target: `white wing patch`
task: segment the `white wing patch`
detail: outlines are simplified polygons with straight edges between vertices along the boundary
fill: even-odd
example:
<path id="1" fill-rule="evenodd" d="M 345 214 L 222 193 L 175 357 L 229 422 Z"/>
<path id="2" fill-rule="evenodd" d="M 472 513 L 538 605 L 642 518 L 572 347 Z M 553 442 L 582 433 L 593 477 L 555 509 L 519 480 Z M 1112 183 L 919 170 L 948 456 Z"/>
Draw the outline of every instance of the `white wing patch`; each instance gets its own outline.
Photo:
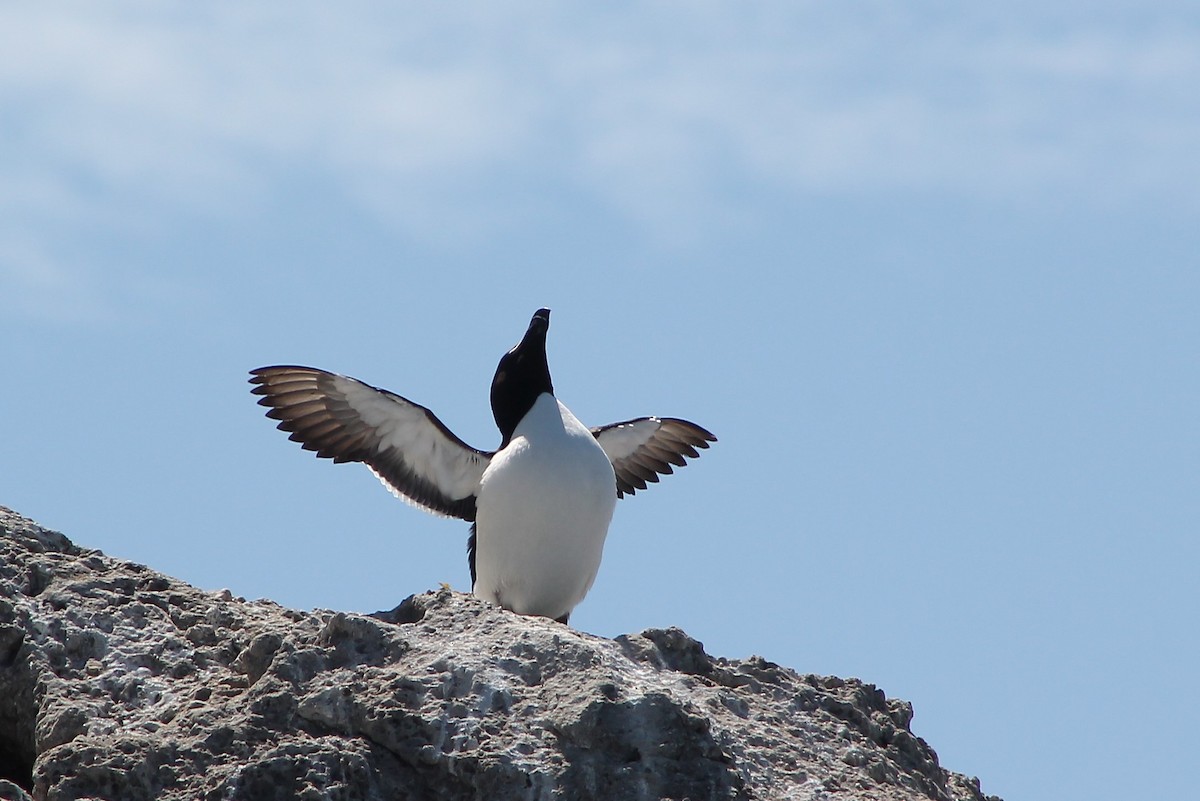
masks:
<path id="1" fill-rule="evenodd" d="M 717 439 L 709 431 L 691 422 L 676 418 L 645 417 L 590 429 L 613 464 L 619 497 L 646 489 L 649 483 L 659 482 L 659 476 L 673 473 L 672 465 L 680 467 L 687 465 L 685 457 L 696 458 L 700 455 L 697 449 L 704 449 Z"/>
<path id="2" fill-rule="evenodd" d="M 427 409 L 385 390 L 378 390 L 354 379 L 335 375 L 332 383 L 344 396 L 347 404 L 377 436 L 379 453 L 393 459 L 402 459 L 416 473 L 430 482 L 451 499 L 463 498 L 474 493 L 490 456 L 466 445 L 442 426 L 430 420 L 431 414 Z M 373 472 L 397 495 L 404 497 L 404 489 L 393 486 L 387 478 L 372 468 Z"/>
<path id="3" fill-rule="evenodd" d="M 446 428 L 430 410 L 388 391 L 378 389 L 357 380 L 313 368 L 293 366 L 276 366 L 253 370 L 254 393 L 263 396 L 258 403 L 271 408 L 266 415 L 280 421 L 278 428 L 290 432 L 290 438 L 323 458 L 331 458 L 336 462 L 358 461 L 365 463 L 387 488 L 406 502 L 437 515 L 473 520 L 475 516 L 475 493 L 492 454 L 470 447 Z"/>

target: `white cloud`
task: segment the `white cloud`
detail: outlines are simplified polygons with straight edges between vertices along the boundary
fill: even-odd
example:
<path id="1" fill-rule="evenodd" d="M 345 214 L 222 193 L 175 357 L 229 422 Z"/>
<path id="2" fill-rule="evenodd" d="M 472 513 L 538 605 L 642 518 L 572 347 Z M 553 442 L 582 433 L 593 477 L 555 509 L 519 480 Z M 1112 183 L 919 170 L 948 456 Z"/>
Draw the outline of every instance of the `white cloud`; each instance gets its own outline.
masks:
<path id="1" fill-rule="evenodd" d="M 667 236 L 701 232 L 736 206 L 736 193 L 763 183 L 785 192 L 850 194 L 899 190 L 1027 199 L 1060 192 L 1082 203 L 1138 204 L 1148 196 L 1196 207 L 1200 165 L 1195 148 L 1200 120 L 1200 30 L 1184 26 L 1124 28 L 1118 23 L 1000 24 L 967 6 L 945 18 L 880 5 L 871 16 L 821 5 L 664 5 L 621 11 L 548 4 L 499 9 L 486 4 L 231 5 L 78 3 L 9 5 L 0 10 L 0 100 L 8 111 L 0 169 L 0 206 L 14 213 L 8 225 L 36 233 L 86 217 L 123 226 L 149 225 L 172 209 L 214 216 L 274 202 L 281 173 L 312 170 L 339 183 L 370 210 L 411 229 L 487 230 L 487 204 L 474 195 L 493 177 L 525 173 L 584 193 Z M 514 207 L 493 200 L 491 213 L 505 219 Z M 15 272 L 28 276 L 42 256 Z"/>

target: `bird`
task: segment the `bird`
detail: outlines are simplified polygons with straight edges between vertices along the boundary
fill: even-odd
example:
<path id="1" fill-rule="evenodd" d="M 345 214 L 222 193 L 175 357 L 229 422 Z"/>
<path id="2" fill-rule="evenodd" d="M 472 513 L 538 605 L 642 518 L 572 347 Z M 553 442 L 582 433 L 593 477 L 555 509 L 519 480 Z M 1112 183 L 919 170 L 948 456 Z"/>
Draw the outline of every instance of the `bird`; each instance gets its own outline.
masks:
<path id="1" fill-rule="evenodd" d="M 617 500 L 642 490 L 717 441 L 711 431 L 681 418 L 649 416 L 588 428 L 555 396 L 545 350 L 551 310 L 542 307 L 533 316 L 521 340 L 502 356 L 492 379 L 489 402 L 502 440 L 496 450 L 486 451 L 467 445 L 429 409 L 401 396 L 350 377 L 311 367 L 288 365 L 267 366 L 251 370 L 252 393 L 293 442 L 337 463 L 364 463 L 392 494 L 427 513 L 471 522 L 467 548 L 473 595 L 519 614 L 551 618 L 564 624 L 594 584 Z"/>

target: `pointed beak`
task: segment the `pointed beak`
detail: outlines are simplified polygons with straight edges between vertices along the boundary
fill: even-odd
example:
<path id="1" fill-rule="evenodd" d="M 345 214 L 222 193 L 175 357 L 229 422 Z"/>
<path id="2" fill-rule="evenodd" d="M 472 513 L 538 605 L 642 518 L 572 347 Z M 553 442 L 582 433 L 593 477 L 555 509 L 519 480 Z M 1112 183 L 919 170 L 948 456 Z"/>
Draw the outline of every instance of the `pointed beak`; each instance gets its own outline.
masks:
<path id="1" fill-rule="evenodd" d="M 519 343 L 512 348 L 508 353 L 527 352 L 534 348 L 536 343 L 544 352 L 547 330 L 548 332 L 550 310 L 544 308 L 538 310 L 533 316 L 526 332 Z"/>

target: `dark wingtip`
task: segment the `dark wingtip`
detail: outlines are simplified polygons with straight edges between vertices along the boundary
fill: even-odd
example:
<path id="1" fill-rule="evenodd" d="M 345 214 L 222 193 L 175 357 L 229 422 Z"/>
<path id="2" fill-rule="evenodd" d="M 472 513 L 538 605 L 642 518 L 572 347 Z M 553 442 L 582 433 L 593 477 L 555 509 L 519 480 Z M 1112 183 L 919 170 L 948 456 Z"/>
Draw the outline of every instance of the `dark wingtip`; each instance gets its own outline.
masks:
<path id="1" fill-rule="evenodd" d="M 272 375 L 293 370 L 312 370 L 313 368 L 302 367 L 297 365 L 270 365 L 256 368 L 249 371 L 249 375 L 252 376 L 249 380 L 250 383 L 263 384 L 270 380 Z"/>

